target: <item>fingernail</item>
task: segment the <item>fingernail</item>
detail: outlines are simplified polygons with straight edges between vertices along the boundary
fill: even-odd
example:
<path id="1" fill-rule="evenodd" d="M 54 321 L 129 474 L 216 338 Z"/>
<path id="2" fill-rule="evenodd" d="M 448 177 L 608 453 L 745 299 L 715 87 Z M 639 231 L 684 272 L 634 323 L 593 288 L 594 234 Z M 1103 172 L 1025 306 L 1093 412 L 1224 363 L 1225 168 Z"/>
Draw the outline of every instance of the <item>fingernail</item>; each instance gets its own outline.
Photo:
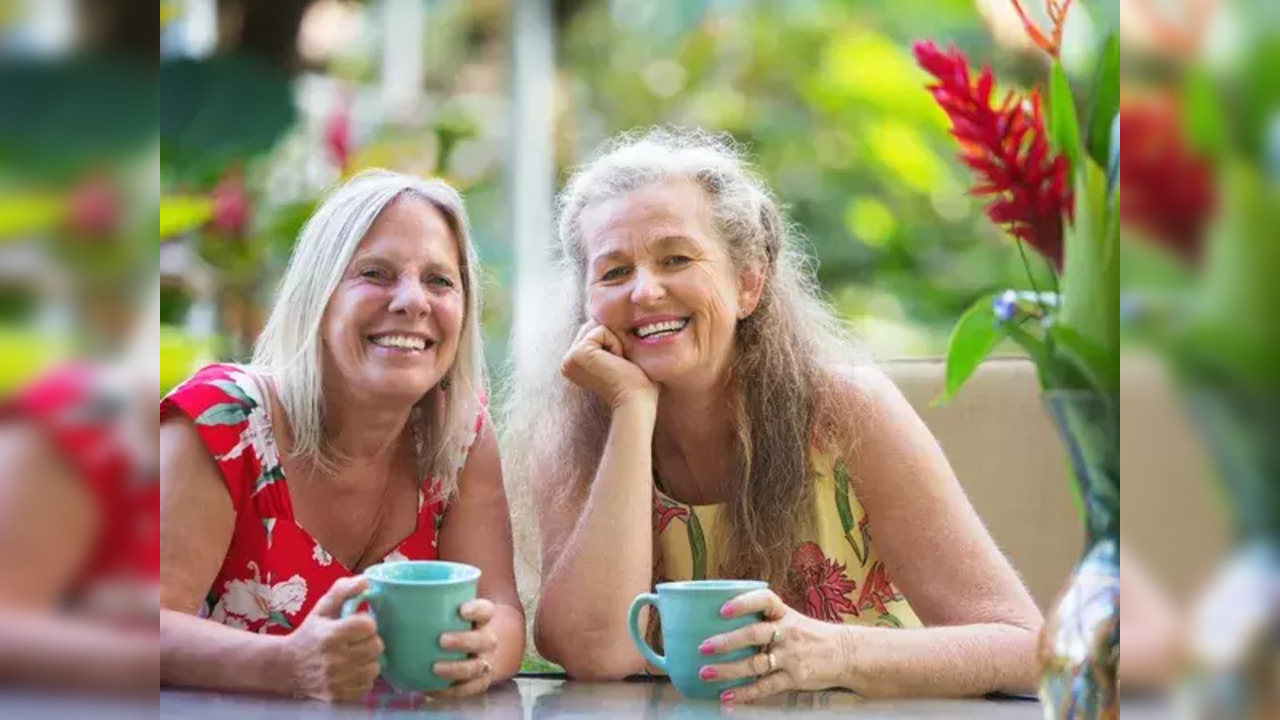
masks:
<path id="1" fill-rule="evenodd" d="M 704 655 L 711 655 L 715 653 L 715 648 L 713 643 L 709 640 L 703 642 L 699 647 L 699 652 Z"/>
<path id="2" fill-rule="evenodd" d="M 722 617 L 728 618 L 732 616 L 734 612 L 734 608 L 732 603 L 726 603 L 721 607 L 720 613 Z"/>
<path id="3" fill-rule="evenodd" d="M 720 697 L 722 703 L 729 703 L 733 701 L 734 697 L 734 692 L 730 690 L 722 693 Z"/>
<path id="4" fill-rule="evenodd" d="M 719 676 L 713 667 L 705 666 L 699 670 L 699 676 L 702 680 L 707 681 L 714 680 Z"/>

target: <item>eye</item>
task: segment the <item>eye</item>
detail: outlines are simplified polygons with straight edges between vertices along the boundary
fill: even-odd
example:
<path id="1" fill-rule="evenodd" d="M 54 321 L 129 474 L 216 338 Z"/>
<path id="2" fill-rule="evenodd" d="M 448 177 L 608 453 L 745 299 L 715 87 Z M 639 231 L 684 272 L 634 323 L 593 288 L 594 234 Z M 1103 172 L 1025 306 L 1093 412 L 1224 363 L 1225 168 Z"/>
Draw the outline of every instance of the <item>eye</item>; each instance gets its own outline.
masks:
<path id="1" fill-rule="evenodd" d="M 601 281 L 611 281 L 620 279 L 626 275 L 629 270 L 626 266 L 619 266 L 606 271 L 601 277 Z"/>
<path id="2" fill-rule="evenodd" d="M 455 287 L 455 283 L 452 278 L 444 275 L 432 275 L 427 281 L 429 285 L 446 288 L 451 288 Z"/>
<path id="3" fill-rule="evenodd" d="M 385 280 L 389 277 L 383 270 L 376 268 L 368 268 L 360 271 L 359 276 L 362 278 L 370 280 L 379 281 Z"/>
<path id="4" fill-rule="evenodd" d="M 672 255 L 664 258 L 664 264 L 670 267 L 677 267 L 685 265 L 692 262 L 692 258 L 682 255 Z"/>

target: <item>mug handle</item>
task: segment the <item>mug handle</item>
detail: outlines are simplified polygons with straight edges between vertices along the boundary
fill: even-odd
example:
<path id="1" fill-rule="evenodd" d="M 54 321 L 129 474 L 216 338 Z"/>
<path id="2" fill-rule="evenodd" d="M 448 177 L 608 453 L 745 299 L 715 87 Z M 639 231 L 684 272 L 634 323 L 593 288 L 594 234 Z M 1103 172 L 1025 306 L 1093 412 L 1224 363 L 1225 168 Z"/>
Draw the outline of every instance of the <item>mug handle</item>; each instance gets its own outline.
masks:
<path id="1" fill-rule="evenodd" d="M 634 644 L 645 659 L 666 674 L 667 670 L 666 657 L 658 654 L 650 647 L 640 633 L 639 626 L 640 612 L 645 605 L 652 605 L 656 614 L 658 595 L 651 593 L 646 593 L 637 596 L 630 607 L 628 625 L 629 633 Z"/>
<path id="2" fill-rule="evenodd" d="M 340 618 L 346 618 L 356 613 L 360 605 L 364 603 L 369 603 L 369 614 L 374 618 L 376 623 L 377 618 L 375 606 L 377 600 L 381 595 L 377 587 L 371 587 L 344 601 L 339 614 Z M 385 650 L 378 657 L 380 671 L 385 669 L 387 665 Z"/>

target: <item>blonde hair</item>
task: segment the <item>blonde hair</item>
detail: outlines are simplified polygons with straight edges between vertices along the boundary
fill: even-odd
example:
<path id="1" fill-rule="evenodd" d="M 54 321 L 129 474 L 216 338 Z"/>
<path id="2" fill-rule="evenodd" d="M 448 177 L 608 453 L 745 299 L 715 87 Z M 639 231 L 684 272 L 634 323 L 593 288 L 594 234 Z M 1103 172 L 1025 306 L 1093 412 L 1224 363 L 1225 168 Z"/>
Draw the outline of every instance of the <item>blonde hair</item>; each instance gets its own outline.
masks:
<path id="1" fill-rule="evenodd" d="M 323 471 L 331 471 L 344 462 L 325 441 L 321 323 L 325 310 L 358 246 L 379 214 L 394 200 L 407 194 L 428 201 L 443 215 L 458 244 L 465 306 L 457 355 L 440 388 L 433 389 L 418 402 L 410 418 L 417 451 L 419 477 L 436 477 L 438 497 L 450 498 L 457 489 L 457 470 L 447 449 L 462 446 L 474 429 L 479 400 L 486 387 L 482 340 L 479 329 L 480 289 L 477 279 L 478 260 L 470 236 L 469 221 L 460 194 L 444 182 L 378 169 L 363 171 L 329 193 L 305 225 L 294 248 L 269 317 L 255 345 L 251 369 L 270 379 L 290 426 L 293 441 L 291 453 Z"/>
<path id="2" fill-rule="evenodd" d="M 852 437 L 841 437 L 850 423 L 833 421 L 851 416 L 841 405 L 849 394 L 831 391 L 832 368 L 861 362 L 865 354 L 823 300 L 799 236 L 784 219 L 779 204 L 763 180 L 750 169 L 743 152 L 729 137 L 698 130 L 659 129 L 621 134 L 606 145 L 594 159 L 574 173 L 559 198 L 559 244 L 554 302 L 541 314 L 548 326 L 525 336 L 541 340 L 529 355 L 530 363 L 513 371 L 503 407 L 505 468 L 514 481 L 528 484 L 539 503 L 580 503 L 598 467 L 611 419 L 601 400 L 564 379 L 557 370 L 586 316 L 586 262 L 580 218 L 592 204 L 660 182 L 690 179 L 706 193 L 717 233 L 738 270 L 758 263 L 765 268 L 765 285 L 755 312 L 739 322 L 736 333 L 737 353 L 731 371 L 734 381 L 734 421 L 740 478 L 724 516 L 725 567 L 710 570 L 731 577 L 759 577 L 782 586 L 792 551 L 811 521 L 812 486 L 807 474 L 811 430 L 821 429 L 829 442 L 850 444 Z"/>

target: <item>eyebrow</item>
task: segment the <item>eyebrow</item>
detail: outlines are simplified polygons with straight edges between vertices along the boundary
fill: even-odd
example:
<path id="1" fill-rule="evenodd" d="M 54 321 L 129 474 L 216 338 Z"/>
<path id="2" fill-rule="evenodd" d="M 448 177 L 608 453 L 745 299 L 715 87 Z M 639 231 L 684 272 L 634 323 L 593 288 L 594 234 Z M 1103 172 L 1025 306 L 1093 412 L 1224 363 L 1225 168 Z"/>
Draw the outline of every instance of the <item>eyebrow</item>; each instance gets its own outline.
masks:
<path id="1" fill-rule="evenodd" d="M 362 261 L 370 261 L 400 265 L 402 259 L 382 252 L 366 250 L 358 253 L 352 257 L 351 264 Z M 429 272 L 438 272 L 443 271 L 454 274 L 461 274 L 461 267 L 453 266 L 439 260 L 432 259 L 427 262 L 425 270 Z"/>
<path id="2" fill-rule="evenodd" d="M 660 250 L 679 245 L 696 245 L 697 243 L 694 239 L 685 235 L 676 234 L 672 235 L 666 235 L 645 242 L 645 247 L 654 250 Z M 614 249 L 593 258 L 592 263 L 617 259 L 629 259 L 630 254 L 621 250 Z"/>

